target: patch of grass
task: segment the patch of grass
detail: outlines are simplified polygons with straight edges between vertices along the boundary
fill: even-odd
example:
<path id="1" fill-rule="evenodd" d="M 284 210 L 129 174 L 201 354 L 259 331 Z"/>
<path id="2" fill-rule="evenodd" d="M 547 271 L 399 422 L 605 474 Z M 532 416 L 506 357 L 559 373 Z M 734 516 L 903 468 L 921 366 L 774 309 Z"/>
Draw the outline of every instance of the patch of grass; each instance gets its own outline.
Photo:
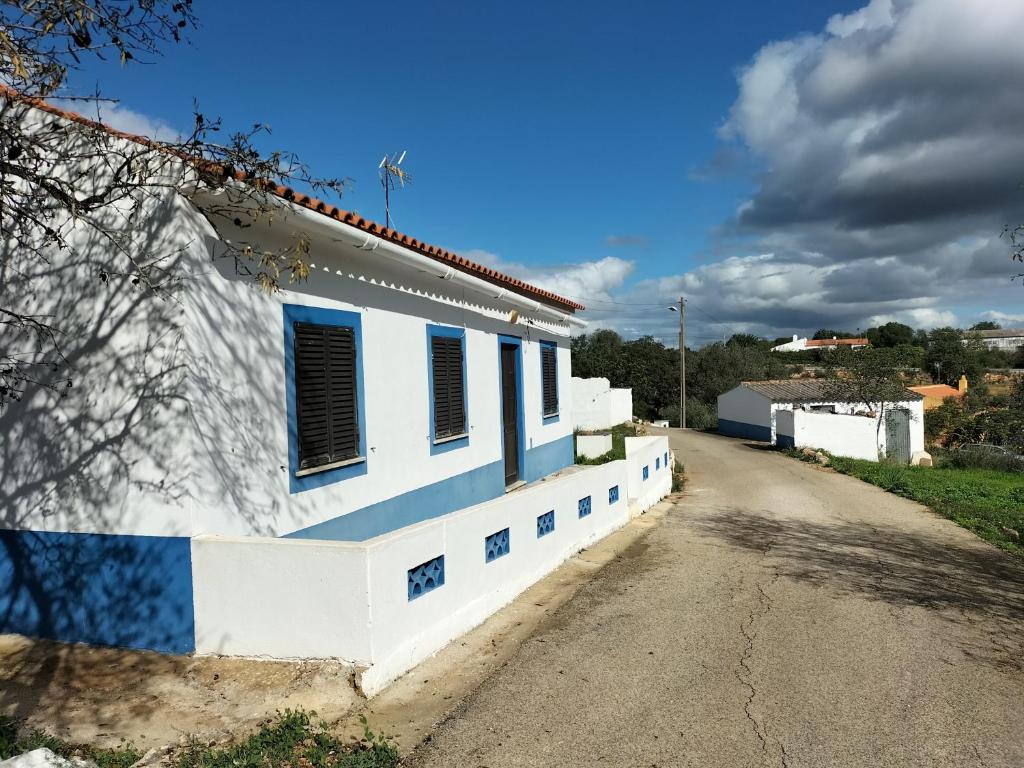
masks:
<path id="1" fill-rule="evenodd" d="M 636 436 L 637 432 L 636 426 L 630 423 L 613 426 L 610 430 L 605 430 L 586 434 L 612 434 L 612 449 L 601 456 L 590 458 L 586 458 L 577 456 L 576 463 L 582 465 L 600 465 L 625 458 L 625 438 Z M 579 433 L 574 436 L 574 452 L 575 450 L 575 438 Z"/>
<path id="2" fill-rule="evenodd" d="M 364 728 L 363 738 L 346 742 L 340 739 L 312 712 L 287 710 L 262 724 L 258 730 L 239 742 L 212 747 L 194 740 L 171 758 L 172 768 L 396 768 L 400 756 L 397 747 L 382 735 L 371 732 L 365 718 L 360 718 Z M 142 757 L 142 753 L 127 744 L 115 749 L 100 749 L 69 744 L 40 730 L 19 733 L 20 722 L 0 716 L 0 760 L 38 748 L 45 747 L 64 757 L 80 757 L 96 762 L 99 768 L 127 768 Z"/>
<path id="3" fill-rule="evenodd" d="M 398 765 L 399 754 L 396 746 L 380 734 L 375 734 L 370 730 L 364 717 L 360 718 L 364 728 L 363 739 L 343 742 L 312 712 L 286 710 L 264 724 L 254 733 L 240 742 L 224 746 L 208 747 L 199 743 L 192 743 L 174 759 L 174 768 L 393 768 Z"/>
<path id="4" fill-rule="evenodd" d="M 0 715 L 0 761 L 38 748 L 47 748 L 64 758 L 79 757 L 95 762 L 99 768 L 128 768 L 142 757 L 142 753 L 129 743 L 124 743 L 119 747 L 111 749 L 103 749 L 82 745 L 74 745 L 38 729 L 24 730 L 18 720 Z"/>
<path id="5" fill-rule="evenodd" d="M 987 469 L 971 469 L 948 466 L 934 468 L 910 466 L 830 456 L 830 466 L 836 470 L 923 504 L 996 545 L 1019 556 L 1024 556 L 1024 484 L 1019 473 L 1010 473 Z M 803 456 L 800 451 L 788 450 L 787 454 L 806 461 L 814 461 L 813 457 Z"/>

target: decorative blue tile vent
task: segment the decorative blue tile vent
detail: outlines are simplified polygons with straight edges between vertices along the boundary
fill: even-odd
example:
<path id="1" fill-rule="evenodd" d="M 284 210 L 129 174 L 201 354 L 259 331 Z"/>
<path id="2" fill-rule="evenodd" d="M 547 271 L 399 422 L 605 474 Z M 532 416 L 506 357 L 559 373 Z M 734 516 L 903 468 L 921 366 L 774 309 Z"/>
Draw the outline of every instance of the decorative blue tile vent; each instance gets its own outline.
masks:
<path id="1" fill-rule="evenodd" d="M 413 600 L 445 584 L 444 563 L 444 555 L 435 558 L 408 570 L 408 600 Z"/>
<path id="2" fill-rule="evenodd" d="M 490 535 L 485 538 L 485 562 L 490 562 L 509 553 L 510 549 L 509 534 L 509 529 L 507 528 Z"/>
<path id="3" fill-rule="evenodd" d="M 661 460 L 660 456 L 656 458 L 656 471 L 660 470 Z"/>
<path id="4" fill-rule="evenodd" d="M 649 479 L 649 465 L 645 465 L 642 470 L 642 479 L 645 481 Z"/>
<path id="5" fill-rule="evenodd" d="M 620 486 L 616 485 L 609 488 L 608 495 L 609 504 L 615 504 L 619 499 L 619 487 Z"/>
<path id="6" fill-rule="evenodd" d="M 591 497 L 588 495 L 578 501 L 578 512 L 580 519 L 591 514 Z"/>
<path id="7" fill-rule="evenodd" d="M 553 532 L 555 525 L 554 510 L 552 510 L 537 517 L 537 537 L 539 538 Z"/>

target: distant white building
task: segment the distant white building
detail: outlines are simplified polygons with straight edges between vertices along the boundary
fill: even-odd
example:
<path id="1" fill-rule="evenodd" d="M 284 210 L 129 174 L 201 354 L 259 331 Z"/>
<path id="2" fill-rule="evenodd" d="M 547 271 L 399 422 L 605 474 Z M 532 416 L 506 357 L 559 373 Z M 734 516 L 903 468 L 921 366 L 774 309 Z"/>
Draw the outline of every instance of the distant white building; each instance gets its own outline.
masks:
<path id="1" fill-rule="evenodd" d="M 791 341 L 773 347 L 771 351 L 784 352 L 794 352 L 818 349 L 834 349 L 840 347 L 848 347 L 854 349 L 865 347 L 871 345 L 867 338 L 849 338 L 815 339 L 801 338 L 794 334 Z"/>
<path id="2" fill-rule="evenodd" d="M 1007 351 L 1014 351 L 1024 346 L 1024 329 L 999 329 L 994 330 L 970 331 L 965 335 L 964 344 L 973 339 L 978 341 L 989 349 Z"/>
<path id="3" fill-rule="evenodd" d="M 801 444 L 826 449 L 838 454 L 869 458 L 895 453 L 897 457 L 908 462 L 913 454 L 924 450 L 923 396 L 908 390 L 904 401 L 886 403 L 869 410 L 864 403 L 845 402 L 829 396 L 824 390 L 825 379 L 792 379 L 742 383 L 718 397 L 718 430 L 720 434 L 773 443 L 785 446 L 799 445 L 798 437 L 806 441 Z M 866 430 L 858 428 L 863 422 L 840 419 L 829 421 L 818 419 L 803 419 L 797 426 L 807 428 L 794 432 L 793 420 L 787 420 L 785 429 L 780 432 L 779 421 L 781 414 L 798 410 L 814 415 L 845 415 L 869 414 L 870 428 Z M 852 436 L 863 432 L 871 435 L 872 445 L 870 450 L 858 449 L 854 451 L 843 449 L 843 440 L 861 440 Z M 840 442 L 821 443 L 826 438 Z M 817 445 L 806 440 L 817 440 Z"/>

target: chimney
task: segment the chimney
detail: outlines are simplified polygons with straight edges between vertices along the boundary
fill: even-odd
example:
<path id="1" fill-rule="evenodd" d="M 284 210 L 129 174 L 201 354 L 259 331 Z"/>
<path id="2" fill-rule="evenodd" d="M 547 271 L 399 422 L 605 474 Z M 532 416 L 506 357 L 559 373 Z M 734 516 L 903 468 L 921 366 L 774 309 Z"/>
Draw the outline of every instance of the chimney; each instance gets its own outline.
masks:
<path id="1" fill-rule="evenodd" d="M 793 334 L 792 341 L 795 342 L 798 340 L 798 336 L 797 334 Z"/>
<path id="2" fill-rule="evenodd" d="M 966 393 L 968 389 L 968 381 L 965 375 L 961 375 L 958 384 L 958 391 L 961 393 Z"/>

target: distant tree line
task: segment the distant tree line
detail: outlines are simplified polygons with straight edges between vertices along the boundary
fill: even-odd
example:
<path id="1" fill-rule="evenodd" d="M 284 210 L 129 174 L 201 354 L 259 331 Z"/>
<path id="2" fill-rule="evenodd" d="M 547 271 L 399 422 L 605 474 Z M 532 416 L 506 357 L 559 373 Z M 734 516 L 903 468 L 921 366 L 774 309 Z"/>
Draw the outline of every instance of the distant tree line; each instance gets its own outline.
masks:
<path id="1" fill-rule="evenodd" d="M 836 369 L 835 356 L 827 350 L 808 350 L 794 353 L 772 352 L 770 348 L 791 339 L 770 339 L 741 332 L 725 341 L 686 351 L 687 427 L 702 428 L 717 425 L 717 397 L 743 381 L 785 378 L 807 365 L 820 366 L 824 372 Z M 607 377 L 612 387 L 627 387 L 633 390 L 634 416 L 644 419 L 667 419 L 678 424 L 679 396 L 679 352 L 648 335 L 628 342 L 614 331 L 601 330 L 573 338 L 572 375 L 582 377 Z M 949 327 L 926 331 L 891 321 L 862 333 L 876 350 L 884 350 L 884 365 L 905 375 L 923 371 L 935 382 L 956 385 L 961 375 L 966 375 L 973 388 L 978 385 L 987 369 L 1024 368 L 1024 350 L 1009 352 L 988 349 L 971 335 L 970 331 L 994 329 L 995 323 L 980 323 L 965 331 Z M 813 335 L 821 339 L 856 337 L 848 332 L 824 328 Z"/>

